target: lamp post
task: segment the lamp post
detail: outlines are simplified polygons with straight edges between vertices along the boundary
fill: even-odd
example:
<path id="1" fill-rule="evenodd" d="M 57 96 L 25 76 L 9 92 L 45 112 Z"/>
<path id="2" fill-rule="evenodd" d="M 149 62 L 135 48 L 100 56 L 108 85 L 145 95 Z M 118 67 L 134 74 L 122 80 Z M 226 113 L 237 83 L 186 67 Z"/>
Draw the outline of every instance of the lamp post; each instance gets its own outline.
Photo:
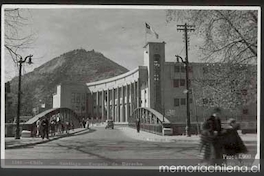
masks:
<path id="1" fill-rule="evenodd" d="M 185 62 L 182 57 L 178 55 L 175 55 L 177 61 L 178 63 L 180 58 L 182 62 L 183 63 L 185 64 L 186 80 L 186 104 L 187 102 L 186 109 L 187 118 L 186 121 L 186 134 L 189 138 L 191 136 L 190 129 L 191 126 L 190 121 L 190 112 L 189 97 L 189 72 L 188 67 L 189 69 L 189 64 L 188 59 L 185 59 Z"/>
<path id="2" fill-rule="evenodd" d="M 33 55 L 28 55 L 30 56 L 27 56 L 23 59 L 21 56 L 19 62 L 18 60 L 19 66 L 19 76 L 18 91 L 18 99 L 17 112 L 16 127 L 16 132 L 15 139 L 20 139 L 20 104 L 21 88 L 21 78 L 22 64 L 26 62 L 27 58 L 28 60 L 28 64 L 32 64 L 31 57 L 32 59 Z"/>

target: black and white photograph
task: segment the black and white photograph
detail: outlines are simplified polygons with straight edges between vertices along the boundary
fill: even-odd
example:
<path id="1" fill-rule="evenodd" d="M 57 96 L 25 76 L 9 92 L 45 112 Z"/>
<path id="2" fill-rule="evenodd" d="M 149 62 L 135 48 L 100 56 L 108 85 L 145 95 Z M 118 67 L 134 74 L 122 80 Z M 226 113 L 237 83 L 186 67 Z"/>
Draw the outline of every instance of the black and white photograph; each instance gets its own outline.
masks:
<path id="1" fill-rule="evenodd" d="M 196 171 L 213 172 L 222 171 L 258 172 L 260 168 L 260 123 L 260 18 L 261 8 L 256 6 L 186 6 L 78 5 L 26 5 L 2 4 L 1 27 L 1 98 L 1 156 L 3 168 L 115 169 L 150 169 L 159 172 Z"/>

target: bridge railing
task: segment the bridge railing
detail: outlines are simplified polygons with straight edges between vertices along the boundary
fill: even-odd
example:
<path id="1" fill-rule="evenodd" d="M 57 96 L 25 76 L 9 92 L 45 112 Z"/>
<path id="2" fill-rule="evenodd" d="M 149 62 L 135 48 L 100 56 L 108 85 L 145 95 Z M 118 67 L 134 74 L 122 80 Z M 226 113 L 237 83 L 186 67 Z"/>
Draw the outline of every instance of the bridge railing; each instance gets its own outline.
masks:
<path id="1" fill-rule="evenodd" d="M 139 119 L 140 123 L 140 130 L 161 135 L 164 135 L 164 128 L 166 128 L 170 123 L 166 117 L 165 117 L 160 113 L 153 109 L 144 107 L 140 107 L 140 108 L 135 109 L 132 114 L 128 119 L 128 126 L 134 128 L 136 128 L 136 119 Z"/>

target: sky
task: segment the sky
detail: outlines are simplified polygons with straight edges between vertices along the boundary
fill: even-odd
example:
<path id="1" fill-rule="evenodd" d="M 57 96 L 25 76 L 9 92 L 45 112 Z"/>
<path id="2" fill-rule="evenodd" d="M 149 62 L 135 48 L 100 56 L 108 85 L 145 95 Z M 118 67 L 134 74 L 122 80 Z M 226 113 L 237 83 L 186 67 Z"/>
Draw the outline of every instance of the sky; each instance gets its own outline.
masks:
<path id="1" fill-rule="evenodd" d="M 166 42 L 165 49 L 166 56 L 166 61 L 175 61 L 175 54 L 185 57 L 185 44 L 183 38 L 183 32 L 177 31 L 176 25 L 181 23 L 174 22 L 166 23 L 166 10 L 162 9 L 99 9 L 83 8 L 79 9 L 75 8 L 30 8 L 28 14 L 29 14 L 30 24 L 25 27 L 25 31 L 29 31 L 35 33 L 35 39 L 29 49 L 24 50 L 19 53 L 23 58 L 33 53 L 33 65 L 23 64 L 23 74 L 27 73 L 46 62 L 64 53 L 72 50 L 81 48 L 88 51 L 93 50 L 100 52 L 106 57 L 130 70 L 135 68 L 140 65 L 143 65 L 143 54 L 144 50 L 143 46 L 148 42 Z M 194 34 L 190 33 L 189 62 L 201 62 L 198 47 L 202 44 L 202 40 Z M 8 55 L 5 53 L 5 82 L 18 75 L 18 69 Z M 159 39 L 155 39 L 155 35 L 146 34 L 146 30 L 145 23 L 148 23 L 155 31 L 159 35 Z"/>

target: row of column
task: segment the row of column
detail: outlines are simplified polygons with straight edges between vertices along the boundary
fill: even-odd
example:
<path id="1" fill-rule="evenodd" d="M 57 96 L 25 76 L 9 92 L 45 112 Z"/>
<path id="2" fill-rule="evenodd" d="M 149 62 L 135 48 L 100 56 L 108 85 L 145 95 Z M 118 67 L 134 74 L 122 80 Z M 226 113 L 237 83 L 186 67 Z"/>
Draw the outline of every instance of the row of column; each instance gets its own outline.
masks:
<path id="1" fill-rule="evenodd" d="M 93 118 L 98 118 L 104 121 L 107 120 L 113 120 L 116 122 L 127 122 L 129 117 L 132 115 L 133 110 L 140 106 L 140 90 L 139 81 L 138 81 L 136 82 L 135 82 L 114 88 L 110 89 L 93 92 L 91 93 L 92 101 L 92 108 L 90 113 L 91 113 Z"/>

